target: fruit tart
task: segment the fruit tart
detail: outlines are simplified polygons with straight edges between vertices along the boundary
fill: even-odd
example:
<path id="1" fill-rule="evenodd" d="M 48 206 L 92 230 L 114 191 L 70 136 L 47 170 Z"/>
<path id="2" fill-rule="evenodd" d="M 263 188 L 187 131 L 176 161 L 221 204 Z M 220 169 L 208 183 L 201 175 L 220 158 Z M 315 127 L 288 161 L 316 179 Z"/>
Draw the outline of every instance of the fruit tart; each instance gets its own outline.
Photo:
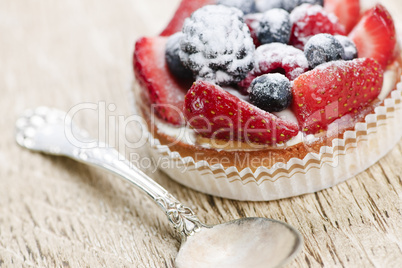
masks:
<path id="1" fill-rule="evenodd" d="M 333 186 L 363 171 L 384 156 L 402 137 L 402 115 L 401 54 L 393 19 L 385 7 L 380 3 L 364 11 L 359 0 L 236 0 L 183 0 L 171 21 L 159 36 L 141 38 L 136 42 L 133 60 L 135 79 L 133 86 L 136 107 L 147 124 L 152 155 L 163 170 L 175 180 L 191 188 L 214 195 L 239 200 L 271 200 L 309 193 Z"/>

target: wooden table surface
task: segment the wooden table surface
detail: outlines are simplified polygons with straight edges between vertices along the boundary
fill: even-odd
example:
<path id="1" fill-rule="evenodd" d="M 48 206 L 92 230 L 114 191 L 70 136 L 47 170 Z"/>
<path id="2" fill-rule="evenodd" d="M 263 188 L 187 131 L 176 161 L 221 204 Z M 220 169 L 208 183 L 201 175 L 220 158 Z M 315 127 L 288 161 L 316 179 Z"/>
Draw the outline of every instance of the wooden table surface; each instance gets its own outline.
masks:
<path id="1" fill-rule="evenodd" d="M 91 103 L 100 109 L 79 111 L 76 121 L 90 130 L 91 134 L 114 144 L 123 154 L 147 156 L 146 148 L 132 150 L 125 147 L 121 140 L 123 136 L 134 139 L 139 134 L 134 124 L 122 130 L 117 127 L 118 119 L 131 114 L 128 92 L 133 77 L 131 63 L 134 40 L 142 35 L 156 35 L 164 26 L 177 6 L 178 1 L 154 0 L 73 0 L 65 1 L 43 0 L 38 1 L 0 0 L 0 104 L 0 267 L 172 267 L 179 247 L 179 242 L 162 212 L 140 192 L 115 177 L 65 158 L 58 158 L 30 152 L 17 146 L 14 140 L 14 121 L 24 109 L 44 105 L 66 110 Z M 317 193 L 272 202 L 238 202 L 210 196 L 186 188 L 174 182 L 149 163 L 142 163 L 147 173 L 184 203 L 192 207 L 204 222 L 214 224 L 245 216 L 269 217 L 287 222 L 297 228 L 305 237 L 304 251 L 289 267 L 402 267 L 402 142 L 385 157 L 366 171 L 340 185 Z M 402 8 L 401 0 L 384 1 L 396 17 Z"/>

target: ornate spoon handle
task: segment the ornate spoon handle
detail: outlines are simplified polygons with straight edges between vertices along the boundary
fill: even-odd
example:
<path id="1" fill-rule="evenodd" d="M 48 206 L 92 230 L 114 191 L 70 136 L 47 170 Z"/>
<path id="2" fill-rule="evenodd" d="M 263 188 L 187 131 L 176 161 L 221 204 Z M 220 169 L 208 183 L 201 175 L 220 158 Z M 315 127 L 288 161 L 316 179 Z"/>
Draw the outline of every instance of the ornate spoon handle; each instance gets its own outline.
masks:
<path id="1" fill-rule="evenodd" d="M 94 139 L 89 139 L 85 131 L 72 124 L 72 119 L 62 111 L 41 107 L 34 110 L 26 111 L 23 116 L 18 119 L 16 125 L 16 141 L 23 147 L 33 150 L 56 155 L 63 155 L 83 163 L 98 167 L 115 174 L 128 181 L 147 194 L 150 198 L 156 202 L 166 215 L 176 231 L 179 233 L 183 241 L 189 236 L 198 231 L 201 227 L 205 227 L 191 209 L 182 204 L 166 190 L 149 177 L 138 168 L 132 165 L 116 149 L 108 147 L 105 143 L 95 142 L 96 146 L 87 146 L 94 143 Z M 76 141 L 86 141 L 79 146 L 73 141 L 72 137 Z"/>

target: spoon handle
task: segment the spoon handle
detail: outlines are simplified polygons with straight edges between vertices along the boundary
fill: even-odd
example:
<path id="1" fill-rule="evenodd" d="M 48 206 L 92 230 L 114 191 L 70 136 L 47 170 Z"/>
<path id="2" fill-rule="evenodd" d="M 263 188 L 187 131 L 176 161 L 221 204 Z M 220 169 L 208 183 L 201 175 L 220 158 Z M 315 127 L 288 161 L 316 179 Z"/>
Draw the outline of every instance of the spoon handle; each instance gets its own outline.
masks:
<path id="1" fill-rule="evenodd" d="M 80 149 L 78 154 L 74 158 L 78 161 L 98 167 L 118 175 L 122 178 L 131 183 L 146 193 L 150 198 L 156 202 L 166 215 L 168 219 L 176 231 L 181 235 L 182 239 L 186 239 L 187 236 L 191 235 L 203 226 L 203 225 L 192 210 L 182 204 L 165 189 L 153 180 L 138 168 L 133 165 L 114 149 L 102 146 L 101 148 L 84 149 Z"/>
<path id="2" fill-rule="evenodd" d="M 66 156 L 80 162 L 100 168 L 115 174 L 136 186 L 148 195 L 164 212 L 175 229 L 180 235 L 183 241 L 189 236 L 198 231 L 201 227 L 205 226 L 198 218 L 191 209 L 182 204 L 166 190 L 138 168 L 130 163 L 127 159 L 116 150 L 101 142 L 97 142 L 89 138 L 87 132 L 73 124 L 72 119 L 65 113 L 61 111 L 44 107 L 40 107 L 34 110 L 28 110 L 16 121 L 16 139 L 18 144 L 25 148 L 49 154 Z"/>

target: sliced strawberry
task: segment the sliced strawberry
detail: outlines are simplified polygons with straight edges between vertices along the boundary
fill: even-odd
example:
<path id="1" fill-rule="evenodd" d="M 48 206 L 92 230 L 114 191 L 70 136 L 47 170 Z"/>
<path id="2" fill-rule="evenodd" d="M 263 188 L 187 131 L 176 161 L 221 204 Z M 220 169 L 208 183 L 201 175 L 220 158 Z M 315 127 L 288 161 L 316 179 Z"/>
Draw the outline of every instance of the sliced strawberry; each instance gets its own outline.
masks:
<path id="1" fill-rule="evenodd" d="M 165 59 L 165 45 L 167 41 L 167 37 L 155 37 L 151 38 L 143 37 L 136 42 L 133 60 L 134 70 L 136 78 L 142 87 L 147 89 L 150 100 L 154 107 L 153 107 L 159 116 L 174 125 L 180 125 L 184 123 L 183 117 L 181 112 L 183 108 L 184 101 L 184 97 L 186 93 L 186 87 L 178 82 L 169 71 Z"/>
<path id="2" fill-rule="evenodd" d="M 297 78 L 301 74 L 305 72 L 309 69 L 309 65 L 304 53 L 300 50 L 291 46 L 279 43 L 269 43 L 271 44 L 260 45 L 256 50 L 254 54 L 254 61 L 255 63 L 253 71 L 249 72 L 245 79 L 241 81 L 238 85 L 244 95 L 251 83 L 255 78 L 261 75 L 271 73 L 282 73 L 291 81 Z"/>
<path id="3" fill-rule="evenodd" d="M 391 16 L 384 6 L 378 4 L 373 8 L 365 12 L 362 18 L 349 35 L 349 36 L 355 43 L 358 50 L 359 57 L 370 57 L 376 59 L 381 65 L 384 68 L 392 61 L 396 44 L 396 34 L 393 20 Z"/>
<path id="4" fill-rule="evenodd" d="M 338 18 L 334 14 L 326 12 L 322 6 L 319 5 L 303 4 L 297 7 L 291 12 L 290 17 L 292 23 L 293 23 L 291 36 L 290 40 L 290 44 L 302 50 L 304 49 L 304 46 L 311 37 L 317 34 L 322 33 L 327 33 L 333 35 L 338 34 L 345 35 L 345 29 L 343 25 L 339 23 Z"/>
<path id="5" fill-rule="evenodd" d="M 206 5 L 213 4 L 215 4 L 216 0 L 183 0 L 180 4 L 173 17 L 167 26 L 162 32 L 160 35 L 163 36 L 169 36 L 181 30 L 185 19 L 189 17 L 196 10 Z"/>
<path id="6" fill-rule="evenodd" d="M 346 33 L 349 33 L 358 22 L 360 17 L 360 0 L 324 0 L 324 9 L 329 13 L 334 13 L 338 17 L 339 21 L 345 28 Z"/>
<path id="7" fill-rule="evenodd" d="M 383 70 L 379 63 L 373 59 L 369 58 L 360 58 L 352 61 L 336 61 L 321 65 L 313 70 L 305 73 L 300 76 L 294 81 L 293 88 L 293 100 L 292 107 L 294 112 L 303 131 L 309 133 L 315 133 L 327 130 L 328 125 L 346 114 L 355 114 L 375 100 L 381 91 L 383 82 Z"/>
<path id="8" fill-rule="evenodd" d="M 185 104 L 184 115 L 189 124 L 202 136 L 210 138 L 267 144 L 283 143 L 299 133 L 297 124 L 283 120 L 244 101 L 224 90 L 220 87 L 211 83 L 203 81 L 196 81 L 186 95 Z"/>

